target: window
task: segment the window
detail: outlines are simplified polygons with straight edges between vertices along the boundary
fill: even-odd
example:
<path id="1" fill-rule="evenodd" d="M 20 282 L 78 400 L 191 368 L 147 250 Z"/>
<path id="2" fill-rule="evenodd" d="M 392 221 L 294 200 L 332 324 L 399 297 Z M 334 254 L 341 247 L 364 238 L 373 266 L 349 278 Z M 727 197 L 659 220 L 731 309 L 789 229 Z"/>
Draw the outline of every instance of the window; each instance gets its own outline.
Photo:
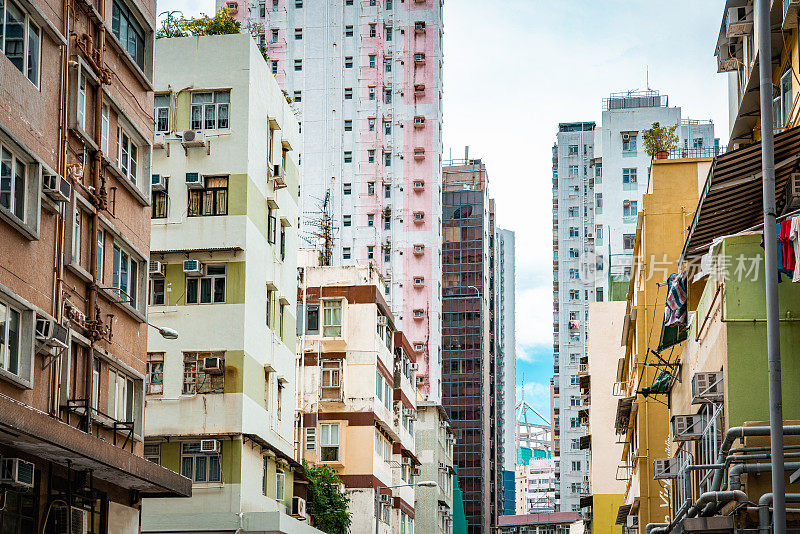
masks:
<path id="1" fill-rule="evenodd" d="M 374 257 L 374 246 L 367 246 L 367 258 L 369 259 L 373 259 Z"/>
<path id="2" fill-rule="evenodd" d="M 570 248 L 569 251 L 569 257 L 572 258 L 578 258 L 579 256 L 579 250 L 574 248 Z"/>
<path id="3" fill-rule="evenodd" d="M 353 89 L 351 88 L 345 88 L 344 91 L 344 99 L 347 100 L 351 100 L 353 97 Z"/>
<path id="4" fill-rule="evenodd" d="M 370 131 L 374 131 L 375 129 L 375 118 L 368 118 L 368 130 Z"/>
<path id="5" fill-rule="evenodd" d="M 369 196 L 375 195 L 375 182 L 368 182 L 367 185 L 367 192 Z"/>
<path id="6" fill-rule="evenodd" d="M 603 289 L 602 287 L 598 287 L 595 291 L 596 295 L 596 301 L 599 302 L 603 302 L 604 297 L 603 293 Z"/>
<path id="7" fill-rule="evenodd" d="M 568 168 L 568 175 L 571 177 L 578 176 L 578 165 L 569 165 Z"/>
<path id="8" fill-rule="evenodd" d="M 353 127 L 352 124 L 352 120 L 345 120 L 344 123 L 344 131 L 352 131 Z"/>
<path id="9" fill-rule="evenodd" d="M 77 124 L 80 129 L 85 130 L 86 100 L 86 79 L 82 71 L 79 71 L 78 76 L 78 88 L 76 112 L 77 114 Z"/>
<path id="10" fill-rule="evenodd" d="M 350 247 L 343 247 L 342 251 L 342 255 L 343 259 L 350 259 L 351 257 L 351 251 Z"/>
<path id="11" fill-rule="evenodd" d="M 392 101 L 392 96 L 391 89 L 385 89 L 384 92 L 384 103 L 389 105 Z"/>
<path id="12" fill-rule="evenodd" d="M 579 273 L 578 269 L 569 269 L 569 278 L 572 279 L 579 279 Z"/>
<path id="13" fill-rule="evenodd" d="M 578 145 L 569 145 L 568 148 L 568 155 L 571 156 L 577 156 L 578 154 Z"/>
<path id="14" fill-rule="evenodd" d="M 578 290 L 570 290 L 569 293 L 569 299 L 572 300 L 579 300 L 580 298 L 580 294 Z"/>
<path id="15" fill-rule="evenodd" d="M 268 243 L 275 245 L 276 241 L 277 219 L 276 213 L 278 211 L 272 207 L 268 207 L 268 218 L 267 239 Z"/>
<path id="16" fill-rule="evenodd" d="M 595 196 L 595 206 L 597 210 L 602 210 L 603 206 L 603 202 L 602 193 L 596 193 Z"/>
<path id="17" fill-rule="evenodd" d="M 568 216 L 571 217 L 578 217 L 579 215 L 579 211 L 578 207 L 569 207 L 568 210 Z"/>
<path id="18" fill-rule="evenodd" d="M 285 500 L 285 474 L 283 469 L 276 469 L 276 494 L 275 498 L 277 501 L 281 501 Z"/>
<path id="19" fill-rule="evenodd" d="M 344 163 L 352 163 L 352 152 L 350 151 L 345 151 L 344 153 L 343 160 L 344 158 Z"/>
<path id="20" fill-rule="evenodd" d="M 303 1 L 301 0 L 296 0 L 295 3 L 295 8 L 298 9 L 299 9 L 303 8 Z M 274 1 L 274 4 L 277 5 L 277 1 Z"/>
<path id="21" fill-rule="evenodd" d="M 114 34 L 139 68 L 144 69 L 145 47 L 145 43 L 144 39 L 145 33 L 126 5 L 119 1 L 114 1 L 112 9 L 112 30 Z"/>
<path id="22" fill-rule="evenodd" d="M 370 149 L 369 151 L 368 149 L 368 163 L 374 163 L 375 159 L 375 151 L 374 149 Z"/>
<path id="23" fill-rule="evenodd" d="M 340 443 L 339 436 L 339 424 L 321 424 L 320 429 L 321 461 L 326 462 L 337 462 L 339 459 L 339 447 Z"/>
<path id="24" fill-rule="evenodd" d="M 138 174 L 137 168 L 138 166 L 138 148 L 129 135 L 123 128 L 118 128 L 118 145 L 117 166 L 123 176 L 130 180 L 133 184 L 137 184 Z"/>
<path id="25" fill-rule="evenodd" d="M 368 56 L 369 64 L 369 68 L 376 68 L 376 58 L 377 56 L 373 54 L 372 54 Z"/>
<path id="26" fill-rule="evenodd" d="M 392 131 L 392 125 L 391 121 L 384 121 L 384 132 L 386 136 L 391 135 Z"/>
<path id="27" fill-rule="evenodd" d="M 579 461 L 572 461 L 571 463 L 572 471 L 581 471 L 581 462 Z"/>
<path id="28" fill-rule="evenodd" d="M 152 306 L 165 305 L 165 293 L 166 282 L 164 278 L 158 278 L 152 277 L 149 282 L 149 300 L 148 304 Z"/>
<path id="29" fill-rule="evenodd" d="M 635 153 L 637 150 L 637 135 L 623 134 L 623 143 L 622 141 L 623 148 L 623 152 L 631 152 Z"/>
<path id="30" fill-rule="evenodd" d="M 347 56 L 349 57 L 345 57 L 344 66 L 349 69 L 353 67 L 353 57 Z"/>
<path id="31" fill-rule="evenodd" d="M 101 362 L 99 358 L 93 358 L 92 383 L 92 393 L 91 404 L 93 409 L 96 410 L 99 408 L 99 390 L 101 366 Z"/>
<path id="32" fill-rule="evenodd" d="M 353 37 L 354 33 L 353 27 L 352 25 L 348 25 L 346 26 L 345 27 L 345 37 Z"/>
<path id="33" fill-rule="evenodd" d="M 105 232 L 103 228 L 99 226 L 98 230 L 97 253 L 97 278 L 99 281 L 103 281 L 104 259 L 104 246 Z"/>
<path id="34" fill-rule="evenodd" d="M 212 92 L 196 92 L 191 94 L 191 130 L 216 129 L 225 129 L 229 128 L 230 105 L 230 91 L 216 91 Z"/>
<path id="35" fill-rule="evenodd" d="M 109 110 L 108 106 L 104 104 L 102 107 L 101 118 L 101 149 L 104 154 L 109 155 Z"/>
<path id="36" fill-rule="evenodd" d="M 138 308 L 138 275 L 140 264 L 128 251 L 115 244 L 113 248 L 113 274 L 112 287 L 118 290 L 117 292 L 120 298 L 134 308 Z"/>
<path id="37" fill-rule="evenodd" d="M 206 271 L 205 276 L 200 277 L 186 276 L 186 295 L 185 300 L 186 304 L 209 304 L 224 303 L 226 296 L 226 264 L 219 264 L 217 265 L 206 265 Z"/>
<path id="38" fill-rule="evenodd" d="M 384 198 L 388 199 L 391 198 L 391 185 L 387 184 L 385 185 L 384 186 Z"/>
<path id="39" fill-rule="evenodd" d="M 151 219 L 157 219 L 166 218 L 168 215 L 168 203 L 169 199 L 167 189 L 168 191 L 168 179 L 164 177 L 164 191 L 156 191 L 151 189 Z"/>
<path id="40" fill-rule="evenodd" d="M 321 365 L 321 400 L 340 400 L 342 397 L 342 360 L 338 359 L 334 360 L 322 360 Z"/>
<path id="41" fill-rule="evenodd" d="M 271 71 L 273 75 L 277 75 L 278 73 L 279 62 L 277 60 L 273 60 L 272 62 L 271 60 Z"/>
<path id="42" fill-rule="evenodd" d="M 303 102 L 302 101 L 302 92 L 298 90 L 299 91 L 294 91 L 293 96 L 293 101 L 297 103 Z"/>
<path id="43" fill-rule="evenodd" d="M 15 375 L 21 375 L 21 349 L 22 313 L 21 311 L 0 300 L 0 368 Z"/>
<path id="44" fill-rule="evenodd" d="M 623 184 L 637 184 L 637 168 L 623 168 Z"/>
<path id="45" fill-rule="evenodd" d="M 181 444 L 181 475 L 197 483 L 216 482 L 221 482 L 221 457 L 220 453 L 205 453 L 200 451 L 200 441 L 196 442 L 185 442 Z"/>
<path id="46" fill-rule="evenodd" d="M 295 28 L 294 32 L 294 36 L 295 40 L 302 40 L 303 36 L 303 32 L 302 28 Z"/>
<path id="47" fill-rule="evenodd" d="M 342 331 L 342 300 L 325 300 L 323 303 L 323 336 L 328 337 L 341 337 Z"/>
<path id="48" fill-rule="evenodd" d="M 188 217 L 201 216 L 218 216 L 227 215 L 228 177 L 204 177 L 205 182 L 203 188 L 188 189 Z"/>
<path id="49" fill-rule="evenodd" d="M 164 353 L 147 353 L 146 384 L 146 394 L 159 394 L 163 393 L 163 385 Z"/>
<path id="50" fill-rule="evenodd" d="M 602 163 L 599 162 L 595 164 L 595 182 L 597 183 L 601 183 L 602 175 Z"/>
<path id="51" fill-rule="evenodd" d="M 368 214 L 367 217 L 367 226 L 370 227 L 374 227 L 374 221 L 375 215 L 373 214 Z M 371 193 L 374 194 L 374 193 L 375 192 Z"/>
<path id="52" fill-rule="evenodd" d="M 319 334 L 319 305 L 315 304 L 308 304 L 306 311 L 306 334 Z"/>
<path id="53" fill-rule="evenodd" d="M 384 166 L 387 167 L 391 166 L 392 156 L 391 152 L 385 152 L 384 155 Z"/>
<path id="54" fill-rule="evenodd" d="M 384 61 L 384 69 L 386 73 L 388 73 L 392 72 L 392 62 L 390 58 L 386 58 Z"/>
<path id="55" fill-rule="evenodd" d="M 624 200 L 623 203 L 623 216 L 628 217 L 637 216 L 637 201 Z"/>
<path id="56" fill-rule="evenodd" d="M 635 238 L 635 234 L 624 234 L 623 237 L 623 249 L 626 250 L 632 250 L 634 247 Z"/>
<path id="57" fill-rule="evenodd" d="M 579 231 L 578 227 L 570 227 L 569 230 L 569 237 L 579 237 Z"/>
<path id="58" fill-rule="evenodd" d="M 385 40 L 388 42 L 392 41 L 392 34 L 393 36 L 392 28 L 385 28 Z"/>
<path id="59" fill-rule="evenodd" d="M 368 34 L 370 38 L 373 38 L 377 36 L 376 25 L 377 24 L 372 23 L 370 24 L 369 25 L 369 34 Z"/>
<path id="60" fill-rule="evenodd" d="M 305 430 L 306 441 L 305 442 L 305 451 L 312 451 L 316 450 L 316 427 L 307 427 Z"/>
<path id="61" fill-rule="evenodd" d="M 154 116 L 156 123 L 156 132 L 169 132 L 170 95 L 168 94 L 158 94 L 154 96 Z"/>
<path id="62" fill-rule="evenodd" d="M 81 251 L 81 234 L 83 213 L 80 207 L 76 206 L 74 212 L 74 217 L 72 237 L 72 263 L 80 265 Z"/>
<path id="63" fill-rule="evenodd" d="M 224 352 L 184 352 L 184 364 L 182 393 L 186 395 L 209 393 L 222 393 L 224 389 Z"/>
<path id="64" fill-rule="evenodd" d="M 343 194 L 346 195 L 351 195 L 352 189 L 352 184 L 350 183 L 343 183 Z"/>
<path id="65" fill-rule="evenodd" d="M 294 62 L 294 71 L 302 71 L 302 60 L 300 59 L 295 59 Z"/>
<path id="66" fill-rule="evenodd" d="M 108 400 L 107 415 L 116 420 L 122 422 L 132 422 L 134 419 L 134 395 L 135 391 L 134 381 L 121 371 L 114 368 L 109 368 L 109 378 L 108 385 L 109 389 Z"/>
<path id="67" fill-rule="evenodd" d="M 373 100 L 375 99 L 375 95 L 376 87 L 374 86 L 369 86 L 368 89 L 368 98 L 369 100 Z"/>

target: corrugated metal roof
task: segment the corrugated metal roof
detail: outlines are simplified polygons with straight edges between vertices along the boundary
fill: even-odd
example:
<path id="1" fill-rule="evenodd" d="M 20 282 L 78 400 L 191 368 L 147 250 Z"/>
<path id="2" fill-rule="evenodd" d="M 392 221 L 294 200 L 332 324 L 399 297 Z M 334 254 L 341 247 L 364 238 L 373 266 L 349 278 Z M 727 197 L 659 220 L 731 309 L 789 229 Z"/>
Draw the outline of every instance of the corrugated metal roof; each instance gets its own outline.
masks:
<path id="1" fill-rule="evenodd" d="M 763 224 L 763 208 L 761 170 L 761 144 L 757 143 L 729 152 L 716 158 L 709 173 L 696 210 L 682 254 L 684 260 L 694 259 L 707 252 L 714 239 L 722 236 L 735 234 Z M 783 202 L 786 183 L 792 173 L 797 172 L 800 159 L 800 128 L 793 128 L 775 135 L 775 151 L 776 179 L 775 194 L 779 212 Z"/>

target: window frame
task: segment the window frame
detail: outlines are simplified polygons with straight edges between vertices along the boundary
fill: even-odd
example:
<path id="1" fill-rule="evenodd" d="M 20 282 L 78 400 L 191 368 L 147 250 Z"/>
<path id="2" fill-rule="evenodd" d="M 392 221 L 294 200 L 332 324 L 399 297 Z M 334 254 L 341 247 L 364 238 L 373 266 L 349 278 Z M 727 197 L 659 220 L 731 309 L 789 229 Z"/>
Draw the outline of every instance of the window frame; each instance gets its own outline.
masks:
<path id="1" fill-rule="evenodd" d="M 126 244 L 120 241 L 114 240 L 112 250 L 112 282 L 110 291 L 117 294 L 118 297 L 126 297 L 119 304 L 126 306 L 142 314 L 144 308 L 141 297 L 141 289 L 143 285 L 146 262 Z M 125 287 L 122 287 L 122 266 L 123 256 L 127 257 L 126 263 L 127 265 L 126 275 L 128 279 Z M 131 269 L 131 265 L 136 265 L 136 269 Z M 125 292 L 124 296 L 121 292 Z"/>
<path id="2" fill-rule="evenodd" d="M 339 463 L 341 458 L 341 449 L 342 445 L 341 440 L 341 429 L 339 423 L 322 423 L 320 426 L 319 438 L 320 450 L 320 463 Z M 326 449 L 332 452 L 335 450 L 336 457 L 332 459 L 325 459 L 325 455 Z M 331 432 L 335 427 L 335 444 Z"/>
<path id="3" fill-rule="evenodd" d="M 205 182 L 204 187 L 187 189 L 187 217 L 209 217 L 228 216 L 230 179 L 226 174 L 225 176 L 205 176 Z M 206 193 L 211 195 L 211 213 L 205 213 L 207 199 L 205 197 Z M 226 181 L 224 186 L 219 185 L 209 186 L 209 181 L 224 180 Z M 224 203 L 224 210 L 219 206 Z"/>
<path id="4" fill-rule="evenodd" d="M 190 98 L 190 129 L 198 131 L 207 131 L 226 130 L 230 129 L 231 95 L 231 89 L 218 89 L 209 91 L 208 90 L 192 91 Z M 199 101 L 200 95 L 211 95 L 211 101 Z M 222 127 L 222 120 L 220 117 L 220 111 L 225 109 L 225 125 Z M 225 101 L 222 95 L 227 95 L 227 101 Z M 210 117 L 213 111 L 213 118 Z M 218 102 L 218 98 L 223 99 Z"/>
<path id="5" fill-rule="evenodd" d="M 182 351 L 182 358 L 183 365 L 182 372 L 182 378 L 181 395 L 186 396 L 191 396 L 205 394 L 213 394 L 224 393 L 224 381 L 225 351 L 215 351 Z M 221 360 L 223 371 L 221 374 L 211 374 L 201 370 L 199 361 L 207 357 L 216 357 Z M 200 383 L 201 374 L 206 375 Z M 194 363 L 194 367 L 190 366 Z M 216 382 L 214 377 L 217 377 Z"/>
<path id="6" fill-rule="evenodd" d="M 190 276 L 186 275 L 186 279 L 184 303 L 188 306 L 201 305 L 223 304 L 227 302 L 227 263 L 206 264 L 206 273 L 202 276 Z M 209 301 L 201 301 L 203 290 L 204 280 L 208 280 Z M 217 301 L 217 285 L 221 279 L 222 283 L 222 299 Z M 216 272 L 212 274 L 208 274 L 209 268 L 218 268 L 222 267 L 222 272 Z M 195 292 L 193 296 L 193 300 L 189 301 L 190 291 Z M 194 287 L 190 289 L 190 282 L 192 282 Z"/>
<path id="7" fill-rule="evenodd" d="M 165 353 L 161 352 L 148 352 L 147 355 L 145 379 L 145 395 L 163 395 Z M 153 380 L 158 377 L 158 381 Z"/>
<path id="8" fill-rule="evenodd" d="M 133 62 L 137 66 L 143 71 L 145 70 L 147 53 L 148 39 L 148 33 L 139 21 L 137 16 L 127 4 L 121 0 L 112 0 L 111 31 L 118 43 Z M 129 48 L 131 44 L 130 40 L 131 38 L 130 34 L 126 34 L 123 39 L 121 24 L 122 14 L 126 15 L 125 26 L 129 32 L 133 28 L 134 37 L 141 37 L 141 54 L 139 56 L 138 43 L 134 44 L 134 54 Z"/>
<path id="9" fill-rule="evenodd" d="M 43 35 L 43 28 L 36 22 L 28 11 L 15 0 L 6 0 L 0 10 L 0 27 L 3 31 L 0 35 L 0 50 L 22 75 L 38 89 L 41 89 L 41 59 Z M 21 66 L 17 64 L 16 58 L 9 57 L 6 53 L 7 45 L 6 39 L 8 32 L 6 27 L 8 18 L 8 7 L 11 3 L 21 16 L 20 22 L 23 30 L 22 39 Z M 37 48 L 34 55 L 31 55 L 32 35 L 32 29 L 35 29 L 35 34 L 37 38 Z M 35 67 L 35 72 L 31 72 L 32 63 Z"/>
<path id="10" fill-rule="evenodd" d="M 205 453 L 199 451 L 200 441 L 195 442 L 181 442 L 180 459 L 180 470 L 181 474 L 192 481 L 192 484 L 219 484 L 223 482 L 222 463 L 222 450 L 218 453 Z M 205 473 L 204 480 L 198 480 L 196 475 L 198 471 L 198 458 L 204 458 L 203 469 Z M 216 460 L 218 479 L 211 479 L 212 469 L 212 459 Z M 188 477 L 185 468 L 185 459 L 191 458 L 192 466 L 192 471 Z M 196 442 L 197 451 L 186 451 L 186 445 L 195 444 Z"/>
<path id="11" fill-rule="evenodd" d="M 321 299 L 322 317 L 322 333 L 323 337 L 327 337 L 338 338 L 342 337 L 344 326 L 344 299 L 338 298 L 332 299 Z M 333 314 L 337 309 L 339 310 L 338 321 L 335 321 Z M 330 315 L 326 312 L 331 311 Z"/>

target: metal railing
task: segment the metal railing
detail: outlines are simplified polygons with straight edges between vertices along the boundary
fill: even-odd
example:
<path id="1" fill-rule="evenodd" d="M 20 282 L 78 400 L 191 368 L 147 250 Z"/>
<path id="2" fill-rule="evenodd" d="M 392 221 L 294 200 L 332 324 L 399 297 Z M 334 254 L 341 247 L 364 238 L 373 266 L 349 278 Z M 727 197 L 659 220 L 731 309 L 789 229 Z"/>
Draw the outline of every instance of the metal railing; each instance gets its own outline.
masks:
<path id="1" fill-rule="evenodd" d="M 709 147 L 680 148 L 668 151 L 667 157 L 659 157 L 657 156 L 653 159 L 682 159 L 705 158 L 713 158 L 725 153 L 727 147 L 721 146 L 712 146 Z"/>

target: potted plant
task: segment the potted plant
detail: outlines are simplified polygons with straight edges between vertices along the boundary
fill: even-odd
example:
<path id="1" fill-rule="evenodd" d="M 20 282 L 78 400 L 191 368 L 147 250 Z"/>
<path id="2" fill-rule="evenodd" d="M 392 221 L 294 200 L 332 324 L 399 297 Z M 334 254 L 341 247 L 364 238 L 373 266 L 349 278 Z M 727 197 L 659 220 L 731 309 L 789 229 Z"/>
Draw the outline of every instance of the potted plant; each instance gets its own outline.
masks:
<path id="1" fill-rule="evenodd" d="M 661 126 L 659 122 L 654 122 L 650 128 L 643 131 L 642 136 L 646 152 L 651 158 L 660 159 L 667 159 L 671 150 L 677 149 L 679 140 L 678 135 L 675 133 L 678 127 L 678 123 L 672 126 Z"/>

